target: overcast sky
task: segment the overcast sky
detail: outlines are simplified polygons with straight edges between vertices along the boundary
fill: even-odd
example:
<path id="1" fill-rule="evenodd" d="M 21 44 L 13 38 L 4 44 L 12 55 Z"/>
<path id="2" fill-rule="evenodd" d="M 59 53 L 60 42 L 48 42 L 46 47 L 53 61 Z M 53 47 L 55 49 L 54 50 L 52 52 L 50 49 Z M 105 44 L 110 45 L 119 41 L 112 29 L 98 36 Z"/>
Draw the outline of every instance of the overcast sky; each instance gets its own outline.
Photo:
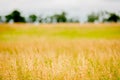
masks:
<path id="1" fill-rule="evenodd" d="M 116 12 L 120 12 L 120 0 L 0 0 L 0 15 L 4 15 L 9 13 L 10 12 L 16 9 L 21 11 L 24 15 L 26 15 L 34 13 L 38 15 L 58 13 L 58 12 L 65 11 L 69 14 L 67 15 L 77 16 L 75 17 L 82 16 L 86 16 L 84 15 L 94 11 L 105 11 Z"/>

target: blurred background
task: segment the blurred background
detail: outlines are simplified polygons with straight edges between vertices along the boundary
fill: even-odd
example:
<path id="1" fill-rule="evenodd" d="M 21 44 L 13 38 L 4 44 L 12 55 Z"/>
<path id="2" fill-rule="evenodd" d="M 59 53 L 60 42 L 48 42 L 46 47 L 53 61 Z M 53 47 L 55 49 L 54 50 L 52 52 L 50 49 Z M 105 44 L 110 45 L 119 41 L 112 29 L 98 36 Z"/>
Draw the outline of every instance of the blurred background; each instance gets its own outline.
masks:
<path id="1" fill-rule="evenodd" d="M 96 23 L 103 22 L 120 22 L 120 0 L 0 0 L 0 21 L 1 23 L 6 22 L 12 23 L 15 22 L 20 22 L 37 23 L 49 23 L 66 22 L 81 22 L 79 23 L 92 22 Z"/>

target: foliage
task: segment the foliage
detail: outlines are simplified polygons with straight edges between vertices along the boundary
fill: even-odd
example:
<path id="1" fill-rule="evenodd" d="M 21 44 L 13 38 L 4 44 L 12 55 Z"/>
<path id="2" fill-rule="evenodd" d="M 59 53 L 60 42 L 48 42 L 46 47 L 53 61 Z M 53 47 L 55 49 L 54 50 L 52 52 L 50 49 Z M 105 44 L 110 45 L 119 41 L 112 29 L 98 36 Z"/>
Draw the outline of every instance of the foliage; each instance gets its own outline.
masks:
<path id="1" fill-rule="evenodd" d="M 117 22 L 120 18 L 117 14 L 113 13 L 108 14 L 110 15 L 107 20 L 108 21 L 113 22 Z"/>
<path id="2" fill-rule="evenodd" d="M 12 15 L 7 15 L 5 16 L 6 18 L 6 22 L 10 22 L 11 18 L 12 20 Z"/>
<path id="3" fill-rule="evenodd" d="M 92 13 L 88 15 L 88 22 L 94 22 L 98 20 L 99 18 L 98 14 Z"/>
<path id="4" fill-rule="evenodd" d="M 60 14 L 56 14 L 51 17 L 51 18 L 53 22 L 53 19 L 57 20 L 55 21 L 59 23 L 60 22 L 66 22 L 67 21 L 66 14 L 67 13 L 63 12 Z"/>
<path id="5" fill-rule="evenodd" d="M 79 23 L 79 20 L 72 18 L 71 18 L 67 20 L 67 22 L 72 23 Z"/>
<path id="6" fill-rule="evenodd" d="M 13 20 L 15 22 L 25 22 L 25 18 L 20 15 L 22 14 L 18 11 L 16 10 L 14 11 L 10 14 L 6 16 L 6 22 L 10 22 L 8 21 Z"/>
<path id="7" fill-rule="evenodd" d="M 0 23 L 3 22 L 2 19 L 1 15 L 0 18 Z"/>
<path id="8" fill-rule="evenodd" d="M 56 14 L 49 16 L 45 17 L 41 16 L 37 16 L 34 14 L 29 15 L 28 19 L 27 17 L 28 20 L 26 21 L 25 17 L 21 16 L 21 13 L 19 11 L 15 10 L 13 12 L 5 16 L 6 20 L 6 22 L 11 22 L 9 21 L 18 22 L 28 22 L 32 23 L 36 22 L 43 23 L 64 23 L 68 22 L 73 23 L 79 23 L 80 22 L 78 18 L 70 18 L 66 16 L 68 15 L 64 12 L 60 13 L 61 14 Z M 91 23 L 98 22 L 119 22 L 120 20 L 120 16 L 119 15 L 115 13 L 112 13 L 105 11 L 97 13 L 94 12 L 88 15 L 87 18 L 87 22 L 93 22 Z M 4 22 L 1 17 L 0 18 L 0 22 Z"/>
<path id="9" fill-rule="evenodd" d="M 35 22 L 37 20 L 37 16 L 34 14 L 33 14 L 29 16 L 29 22 Z"/>

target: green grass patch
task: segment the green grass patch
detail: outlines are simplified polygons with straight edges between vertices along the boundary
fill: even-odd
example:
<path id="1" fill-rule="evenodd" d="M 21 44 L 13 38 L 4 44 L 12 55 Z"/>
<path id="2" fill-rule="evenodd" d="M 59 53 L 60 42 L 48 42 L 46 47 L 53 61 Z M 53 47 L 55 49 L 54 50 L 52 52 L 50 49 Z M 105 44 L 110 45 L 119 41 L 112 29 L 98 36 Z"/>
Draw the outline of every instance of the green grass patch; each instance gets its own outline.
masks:
<path id="1" fill-rule="evenodd" d="M 14 27 L 4 26 L 0 26 L 0 40 L 3 41 L 15 40 L 19 40 L 26 37 L 27 38 L 33 38 L 31 37 L 38 38 L 44 37 L 49 38 L 56 38 L 71 39 L 79 39 L 83 38 L 90 39 L 113 39 L 120 38 L 120 27 L 113 27 L 115 26 L 111 27 L 113 26 L 108 27 L 104 26 L 98 27 L 30 27 L 26 28 L 22 27 L 24 28 L 18 27 Z"/>

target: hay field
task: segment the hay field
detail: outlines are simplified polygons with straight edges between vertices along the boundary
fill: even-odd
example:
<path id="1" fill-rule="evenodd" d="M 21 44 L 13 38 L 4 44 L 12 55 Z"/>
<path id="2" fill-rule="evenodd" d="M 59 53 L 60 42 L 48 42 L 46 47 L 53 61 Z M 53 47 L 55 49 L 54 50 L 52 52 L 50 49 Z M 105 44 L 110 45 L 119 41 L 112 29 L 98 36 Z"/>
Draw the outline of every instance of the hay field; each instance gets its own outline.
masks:
<path id="1" fill-rule="evenodd" d="M 120 26 L 119 22 L 118 24 L 110 23 L 112 24 L 43 24 L 39 25 L 25 24 L 0 24 L 0 80 L 120 80 Z"/>

